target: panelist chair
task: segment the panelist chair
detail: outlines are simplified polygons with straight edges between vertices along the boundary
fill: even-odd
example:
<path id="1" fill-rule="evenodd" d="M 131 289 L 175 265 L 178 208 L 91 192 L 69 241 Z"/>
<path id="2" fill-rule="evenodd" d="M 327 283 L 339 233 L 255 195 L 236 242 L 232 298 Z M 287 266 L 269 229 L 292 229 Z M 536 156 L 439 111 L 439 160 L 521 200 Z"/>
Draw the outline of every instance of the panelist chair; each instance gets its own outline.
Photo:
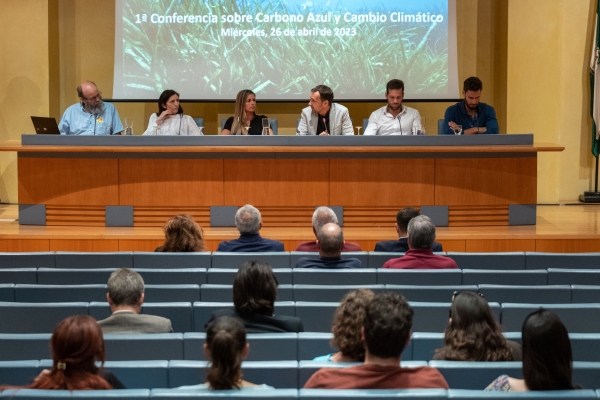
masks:
<path id="1" fill-rule="evenodd" d="M 193 118 L 194 121 L 198 127 L 204 127 L 204 118 Z"/>
<path id="2" fill-rule="evenodd" d="M 442 135 L 443 134 L 444 126 L 444 119 L 438 119 L 438 135 Z"/>

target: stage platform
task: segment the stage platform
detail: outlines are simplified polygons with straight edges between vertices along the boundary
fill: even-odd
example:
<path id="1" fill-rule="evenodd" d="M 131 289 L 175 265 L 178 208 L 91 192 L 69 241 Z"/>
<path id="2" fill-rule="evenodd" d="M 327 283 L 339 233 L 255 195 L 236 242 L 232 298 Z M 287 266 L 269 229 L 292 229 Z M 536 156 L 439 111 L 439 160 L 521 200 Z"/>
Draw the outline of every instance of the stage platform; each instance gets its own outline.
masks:
<path id="1" fill-rule="evenodd" d="M 600 252 L 600 205 L 537 205 L 537 224 L 529 226 L 442 227 L 437 229 L 437 240 L 441 242 L 445 251 L 474 252 L 528 251 L 551 252 Z M 134 227 L 130 228 L 65 226 L 32 226 L 18 225 L 18 205 L 0 205 L 0 251 L 6 252 L 41 251 L 152 251 L 163 242 L 164 236 L 160 227 Z M 373 227 L 348 227 L 344 229 L 345 240 L 358 243 L 364 251 L 372 251 L 377 241 L 395 239 L 394 220 L 389 220 L 389 226 Z M 265 225 L 261 232 L 261 236 L 283 241 L 287 251 L 293 251 L 300 242 L 314 239 L 310 224 L 311 215 L 307 215 L 306 226 L 289 228 L 271 227 L 265 217 Z M 213 228 L 204 226 L 206 250 L 215 251 L 220 241 L 236 238 L 238 234 L 236 228 Z"/>

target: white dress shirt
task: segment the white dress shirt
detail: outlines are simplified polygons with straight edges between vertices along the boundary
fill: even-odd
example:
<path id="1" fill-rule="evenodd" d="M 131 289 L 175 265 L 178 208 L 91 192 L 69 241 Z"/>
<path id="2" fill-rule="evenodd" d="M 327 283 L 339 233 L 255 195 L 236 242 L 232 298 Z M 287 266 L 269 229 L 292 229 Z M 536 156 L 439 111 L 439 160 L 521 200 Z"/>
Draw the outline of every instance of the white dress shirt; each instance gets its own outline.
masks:
<path id="1" fill-rule="evenodd" d="M 415 109 L 402 105 L 402 111 L 394 118 L 391 114 L 387 112 L 387 105 L 375 111 L 370 116 L 366 130 L 364 131 L 364 135 L 413 135 L 413 126 L 421 130 L 421 118 L 419 112 Z"/>
<path id="2" fill-rule="evenodd" d="M 172 115 L 158 124 L 156 122 L 157 117 L 156 113 L 152 113 L 149 120 L 148 128 L 142 135 L 187 135 L 192 136 L 199 135 L 203 135 L 203 134 L 195 122 L 190 116 L 181 114 Z"/>

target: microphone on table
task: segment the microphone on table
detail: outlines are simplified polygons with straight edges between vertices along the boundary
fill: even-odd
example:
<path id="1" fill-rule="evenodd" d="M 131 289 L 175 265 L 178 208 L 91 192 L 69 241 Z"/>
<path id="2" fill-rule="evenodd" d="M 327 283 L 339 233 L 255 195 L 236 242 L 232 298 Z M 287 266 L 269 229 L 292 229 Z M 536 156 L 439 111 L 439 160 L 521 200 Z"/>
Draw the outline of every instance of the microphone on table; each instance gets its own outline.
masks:
<path id="1" fill-rule="evenodd" d="M 322 122 L 323 122 L 325 128 L 325 132 L 326 132 L 328 136 L 329 134 L 326 123 L 326 119 L 324 118 L 322 118 Z"/>
<path id="2" fill-rule="evenodd" d="M 401 123 L 401 116 L 402 115 L 398 114 L 397 118 L 399 122 L 400 131 L 400 135 L 403 135 Z"/>

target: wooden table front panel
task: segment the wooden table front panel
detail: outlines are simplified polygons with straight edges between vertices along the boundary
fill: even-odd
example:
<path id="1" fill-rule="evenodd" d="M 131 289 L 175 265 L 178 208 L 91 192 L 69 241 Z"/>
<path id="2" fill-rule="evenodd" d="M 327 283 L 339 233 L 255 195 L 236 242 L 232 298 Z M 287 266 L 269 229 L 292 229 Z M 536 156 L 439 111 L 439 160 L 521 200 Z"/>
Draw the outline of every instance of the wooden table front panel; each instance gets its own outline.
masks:
<path id="1" fill-rule="evenodd" d="M 435 160 L 435 204 L 453 206 L 482 205 L 533 204 L 537 202 L 537 157 L 532 156 L 528 157 L 482 158 L 441 158 Z"/>
<path id="2" fill-rule="evenodd" d="M 225 206 L 240 206 L 248 203 L 257 206 L 312 206 L 322 204 L 329 204 L 329 160 L 325 159 L 229 159 L 224 161 L 224 188 Z"/>
<path id="3" fill-rule="evenodd" d="M 168 207 L 183 206 L 214 206 L 223 205 L 223 160 L 201 159 L 119 159 L 119 173 L 120 205 Z"/>
<path id="4" fill-rule="evenodd" d="M 331 173 L 330 196 L 330 205 L 381 207 L 397 206 L 403 204 L 426 205 L 434 205 L 434 159 L 331 159 Z"/>
<path id="5" fill-rule="evenodd" d="M 119 188 L 118 159 L 66 158 L 40 158 L 18 157 L 18 188 L 19 204 L 73 205 L 102 206 L 119 204 Z"/>

